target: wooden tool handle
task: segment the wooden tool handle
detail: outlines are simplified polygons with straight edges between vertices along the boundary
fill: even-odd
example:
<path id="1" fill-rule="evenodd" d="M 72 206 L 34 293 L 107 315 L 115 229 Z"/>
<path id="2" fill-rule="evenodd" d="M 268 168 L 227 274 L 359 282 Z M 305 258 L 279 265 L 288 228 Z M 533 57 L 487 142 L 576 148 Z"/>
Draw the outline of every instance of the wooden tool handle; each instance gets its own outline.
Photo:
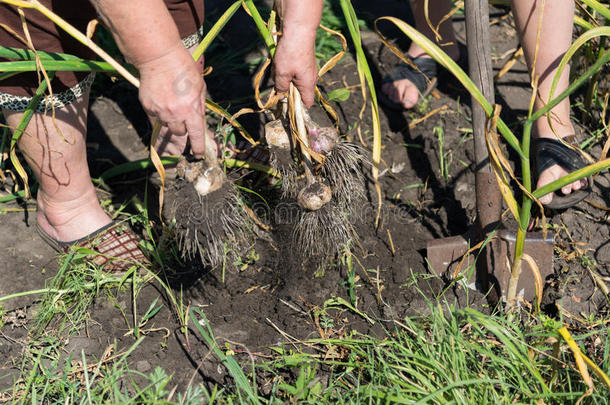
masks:
<path id="1" fill-rule="evenodd" d="M 485 233 L 498 225 L 501 217 L 502 197 L 490 165 L 488 152 L 485 139 L 487 116 L 483 109 L 474 98 L 471 98 L 474 141 L 476 197 L 477 216 L 481 232 Z M 465 0 L 465 8 L 467 43 L 469 67 L 469 73 L 470 77 L 491 105 L 495 103 L 494 94 L 493 73 L 491 63 L 491 50 L 489 28 L 489 7 L 488 0 Z"/>

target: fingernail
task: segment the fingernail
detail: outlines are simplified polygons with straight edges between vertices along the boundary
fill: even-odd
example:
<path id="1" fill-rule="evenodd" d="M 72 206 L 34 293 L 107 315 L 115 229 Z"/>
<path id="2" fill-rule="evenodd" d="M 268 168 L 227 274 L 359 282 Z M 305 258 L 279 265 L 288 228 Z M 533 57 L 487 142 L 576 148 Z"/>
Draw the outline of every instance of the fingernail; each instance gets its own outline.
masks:
<path id="1" fill-rule="evenodd" d="M 549 204 L 552 200 L 552 195 L 548 194 L 539 199 L 542 204 Z"/>

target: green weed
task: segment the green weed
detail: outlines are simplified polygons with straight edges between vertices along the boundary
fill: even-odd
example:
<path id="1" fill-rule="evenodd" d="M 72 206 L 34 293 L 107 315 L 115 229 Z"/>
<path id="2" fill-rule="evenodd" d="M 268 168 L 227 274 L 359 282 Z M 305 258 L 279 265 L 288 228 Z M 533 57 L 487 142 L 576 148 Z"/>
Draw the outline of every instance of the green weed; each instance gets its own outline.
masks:
<path id="1" fill-rule="evenodd" d="M 328 0 L 324 2 L 322 13 L 321 24 L 330 29 L 341 32 L 345 35 L 348 33 L 348 27 L 340 11 L 340 2 L 337 0 Z M 319 28 L 317 32 L 315 53 L 321 64 L 323 64 L 335 55 L 343 50 L 342 46 L 333 35 Z M 366 27 L 366 23 L 363 19 L 358 19 L 358 25 L 361 29 Z"/>
<path id="2" fill-rule="evenodd" d="M 362 403 L 436 403 L 477 404 L 557 402 L 562 403 L 575 401 L 588 390 L 575 369 L 568 366 L 570 353 L 561 353 L 559 358 L 553 357 L 552 346 L 547 343 L 555 334 L 552 328 L 558 325 L 552 323 L 547 326 L 535 323 L 520 326 L 501 317 L 484 315 L 472 309 L 461 310 L 431 304 L 429 314 L 417 320 L 409 318 L 395 322 L 397 329 L 388 331 L 392 338 L 382 340 L 356 334 L 342 339 L 319 339 L 311 342 L 327 348 L 327 359 L 309 355 L 279 357 L 274 364 L 279 371 L 288 365 L 299 370 L 300 387 L 308 381 L 314 392 L 299 397 L 300 403 L 337 404 Z M 607 404 L 608 390 L 600 386 L 588 399 L 588 403 Z M 289 400 L 295 397 L 295 383 L 289 386 L 279 385 L 277 394 L 281 399 Z M 320 388 L 317 384 L 316 375 L 312 370 L 329 369 L 331 374 Z M 608 331 L 598 330 L 606 339 Z"/>
<path id="3" fill-rule="evenodd" d="M 251 249 L 246 255 L 246 256 L 242 258 L 242 257 L 238 258 L 233 264 L 239 271 L 243 271 L 245 270 L 250 266 L 254 264 L 260 259 L 260 255 L 254 250 L 256 249 Z"/>

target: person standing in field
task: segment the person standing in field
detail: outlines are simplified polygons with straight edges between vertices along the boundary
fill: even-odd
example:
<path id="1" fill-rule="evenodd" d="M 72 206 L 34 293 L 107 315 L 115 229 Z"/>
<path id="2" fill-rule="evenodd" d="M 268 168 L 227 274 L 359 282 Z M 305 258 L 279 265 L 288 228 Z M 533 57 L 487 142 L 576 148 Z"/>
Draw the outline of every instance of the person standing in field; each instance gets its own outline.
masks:
<path id="1" fill-rule="evenodd" d="M 548 99 L 552 82 L 561 59 L 571 44 L 575 1 L 512 0 L 514 19 L 529 70 L 539 76 L 538 89 L 534 110 L 542 108 Z M 534 144 L 532 149 L 537 168 L 537 189 L 586 165 L 579 152 L 563 144 L 559 138 L 570 144 L 574 143 L 575 130 L 570 119 L 570 99 L 566 98 L 551 110 L 550 123 L 546 116 L 537 120 L 533 126 Z M 413 41 L 407 54 L 418 70 L 402 62 L 382 81 L 381 100 L 389 107 L 402 110 L 414 108 L 420 98 L 428 94 L 436 83 L 437 67 L 433 59 Z M 455 61 L 461 58 L 450 18 L 438 26 L 441 39 L 437 41 L 435 33 L 426 20 L 426 0 L 410 0 L 415 20 L 415 27 L 428 38 L 435 42 Z M 539 199 L 550 208 L 567 208 L 584 199 L 588 193 L 584 189 L 587 185 L 586 180 L 580 180 L 563 187 L 561 193 L 547 194 Z M 433 2 L 429 1 L 429 21 L 435 28 L 452 9 L 451 0 L 438 0 Z M 554 94 L 558 95 L 569 86 L 569 67 L 563 71 Z M 542 16 L 538 51 L 536 47 L 541 12 Z"/>

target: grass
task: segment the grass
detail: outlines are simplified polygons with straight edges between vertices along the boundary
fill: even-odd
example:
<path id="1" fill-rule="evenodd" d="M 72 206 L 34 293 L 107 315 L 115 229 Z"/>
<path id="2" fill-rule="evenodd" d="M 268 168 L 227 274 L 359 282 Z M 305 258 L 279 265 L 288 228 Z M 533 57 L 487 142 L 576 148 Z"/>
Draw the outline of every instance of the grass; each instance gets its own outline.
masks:
<path id="1" fill-rule="evenodd" d="M 65 357 L 62 342 L 53 332 L 30 340 L 21 366 L 23 379 L 10 393 L 0 393 L 0 397 L 20 402 L 53 403 L 166 403 L 170 404 L 197 403 L 257 403 L 274 404 L 287 403 L 321 404 L 452 403 L 460 404 L 539 403 L 574 403 L 589 390 L 574 365 L 571 352 L 559 342 L 557 332 L 559 322 L 543 317 L 516 322 L 503 316 L 485 315 L 473 309 L 457 309 L 442 301 L 430 303 L 426 314 L 394 321 L 387 325 L 385 337 L 379 339 L 352 331 L 339 339 L 314 339 L 299 343 L 290 349 L 280 346 L 271 349 L 274 354 L 271 359 L 238 365 L 231 347 L 219 348 L 202 311 L 192 309 L 190 318 L 198 337 L 204 340 L 227 369 L 236 386 L 209 387 L 199 384 L 190 384 L 175 390 L 171 375 L 158 367 L 148 372 L 133 370 L 134 354 L 147 338 L 143 336 L 121 351 L 115 344 L 105 357 L 88 360 L 81 352 Z M 576 338 L 576 342 L 586 353 L 592 337 L 608 343 L 608 328 L 586 326 L 587 332 Z M 596 389 L 585 398 L 588 404 L 607 404 L 610 391 L 595 379 Z M 595 359 L 604 371 L 610 368 L 607 350 L 598 352 Z"/>
<path id="2" fill-rule="evenodd" d="M 510 403 L 516 400 L 522 403 L 575 401 L 588 389 L 579 381 L 578 373 L 568 367 L 560 367 L 554 379 L 552 347 L 545 343 L 549 333 L 543 329 L 537 330 L 532 326 L 523 329 L 501 317 L 488 316 L 471 309 L 461 310 L 438 306 L 430 306 L 430 314 L 418 319 L 408 318 L 387 332 L 390 338 L 378 339 L 356 334 L 341 340 L 320 340 L 315 342 L 321 345 L 333 345 L 334 353 L 343 353 L 342 357 L 323 361 L 313 356 L 286 355 L 273 364 L 277 368 L 300 366 L 301 371 L 330 369 L 332 384 L 303 392 L 300 398 L 288 391 L 288 400 L 309 403 L 454 403 L 460 404 L 485 403 Z M 606 403 L 607 389 L 589 397 L 590 403 Z M 317 374 L 309 372 L 307 376 L 312 382 L 316 381 Z M 555 360 L 565 366 L 563 357 Z M 552 390 L 546 385 L 553 379 Z"/>
<path id="3" fill-rule="evenodd" d="M 344 35 L 348 35 L 348 26 L 340 9 L 341 5 L 339 0 L 328 0 L 324 2 L 322 13 L 321 25 L 336 31 L 342 32 Z M 341 45 L 335 36 L 319 28 L 317 33 L 316 44 L 316 56 L 319 60 L 321 65 L 343 50 Z M 361 30 L 367 27 L 364 20 L 359 19 L 357 23 Z"/>
<path id="4" fill-rule="evenodd" d="M 133 403 L 146 404 L 171 403 L 182 404 L 200 404 L 214 397 L 214 393 L 209 393 L 201 386 L 186 387 L 182 392 L 171 392 L 171 384 L 172 377 L 159 367 L 150 372 L 143 373 L 131 368 L 128 361 L 131 355 L 142 343 L 144 339 L 139 339 L 127 349 L 100 361 L 88 363 L 84 355 L 76 355 L 61 361 L 61 348 L 59 344 L 47 341 L 45 346 L 39 349 L 33 347 L 30 353 L 35 354 L 25 362 L 24 366 L 31 365 L 41 369 L 42 373 L 31 373 L 25 377 L 22 383 L 14 388 L 13 392 L 7 395 L 0 394 L 0 403 L 4 398 L 15 403 L 25 403 L 26 401 L 34 403 L 77 403 L 90 404 L 113 403 L 129 404 Z"/>

